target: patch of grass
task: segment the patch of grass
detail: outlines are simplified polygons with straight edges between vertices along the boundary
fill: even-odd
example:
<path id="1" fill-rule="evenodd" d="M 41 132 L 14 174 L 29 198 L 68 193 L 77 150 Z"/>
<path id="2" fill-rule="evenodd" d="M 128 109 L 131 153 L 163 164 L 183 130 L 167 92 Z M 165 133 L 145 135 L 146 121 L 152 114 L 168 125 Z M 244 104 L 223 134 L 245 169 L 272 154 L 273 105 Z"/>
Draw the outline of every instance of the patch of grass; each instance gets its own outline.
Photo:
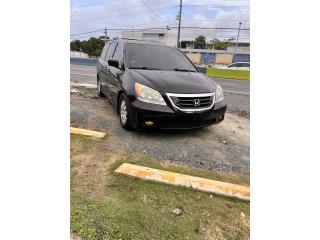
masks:
<path id="1" fill-rule="evenodd" d="M 177 187 L 155 182 L 144 181 L 139 179 L 115 174 L 114 170 L 121 164 L 125 162 L 172 171 L 234 183 L 249 185 L 249 176 L 233 173 L 224 174 L 214 171 L 167 164 L 161 164 L 157 161 L 145 155 L 129 154 L 123 157 L 121 161 L 114 163 L 107 172 L 107 180 L 102 192 L 97 196 L 89 195 L 92 188 L 90 175 L 76 172 L 76 167 L 71 166 L 72 173 L 71 180 L 71 232 L 83 239 L 160 239 L 249 239 L 249 217 L 250 207 L 248 202 L 235 199 L 197 191 L 181 187 Z M 88 147 L 85 151 L 94 152 L 96 144 L 91 145 L 91 140 L 78 136 L 71 139 L 71 145 L 83 140 Z M 180 217 L 171 212 L 176 207 L 182 208 L 183 212 Z M 74 152 L 72 161 L 78 162 L 76 151 Z M 111 159 L 107 148 L 105 162 Z M 245 213 L 246 218 L 241 217 L 241 212 Z M 88 169 L 94 171 L 100 169 Z M 81 154 L 85 154 L 83 149 Z"/>
<path id="2" fill-rule="evenodd" d="M 221 78 L 245 80 L 250 80 L 250 71 L 242 70 L 236 70 L 222 69 L 212 68 L 208 68 L 206 72 L 206 75 L 210 77 Z"/>
<path id="3" fill-rule="evenodd" d="M 77 144 L 81 145 L 81 147 L 80 149 L 76 149 L 76 154 L 81 154 L 86 152 L 91 148 L 92 148 L 97 144 L 101 142 L 101 139 L 99 139 L 92 137 L 86 136 L 84 135 L 70 134 L 71 144 Z M 71 147 L 71 154 L 73 153 L 73 149 Z"/>

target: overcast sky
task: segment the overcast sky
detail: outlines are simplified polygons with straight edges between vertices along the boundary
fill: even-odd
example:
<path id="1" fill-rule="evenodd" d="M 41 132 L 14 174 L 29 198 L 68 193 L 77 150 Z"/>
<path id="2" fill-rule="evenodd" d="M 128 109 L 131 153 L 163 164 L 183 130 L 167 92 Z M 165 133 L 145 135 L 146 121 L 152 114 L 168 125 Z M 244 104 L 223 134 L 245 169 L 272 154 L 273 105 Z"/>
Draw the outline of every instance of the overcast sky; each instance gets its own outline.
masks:
<path id="1" fill-rule="evenodd" d="M 74 34 L 98 30 L 105 27 L 110 28 L 128 28 L 132 29 L 158 27 L 164 28 L 168 25 L 172 27 L 176 27 L 176 18 L 179 8 L 179 0 L 98 0 L 71 0 L 71 34 Z M 239 21 L 243 22 L 241 28 L 250 28 L 250 12 L 248 0 L 183 0 L 182 19 L 182 26 L 213 27 L 239 27 Z M 204 35 L 209 39 L 217 38 L 224 39 L 237 36 L 237 31 L 223 30 L 197 30 L 181 29 L 182 40 L 190 40 L 199 35 Z M 102 31 L 98 32 L 80 35 L 72 35 L 70 39 L 85 39 L 91 36 L 98 36 L 103 35 Z M 250 41 L 250 31 L 241 31 L 239 41 Z M 112 30 L 108 30 L 108 36 L 121 36 L 121 31 Z M 174 28 L 170 32 L 175 33 Z"/>

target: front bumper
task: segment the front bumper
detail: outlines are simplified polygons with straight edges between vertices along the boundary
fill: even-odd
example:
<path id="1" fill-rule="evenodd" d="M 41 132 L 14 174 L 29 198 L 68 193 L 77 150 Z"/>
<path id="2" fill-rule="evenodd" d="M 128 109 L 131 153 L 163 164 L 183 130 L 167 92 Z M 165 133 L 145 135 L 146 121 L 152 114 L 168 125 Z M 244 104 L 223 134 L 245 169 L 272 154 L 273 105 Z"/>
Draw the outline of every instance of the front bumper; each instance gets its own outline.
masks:
<path id="1" fill-rule="evenodd" d="M 174 110 L 168 106 L 164 106 L 146 103 L 142 102 L 138 100 L 136 100 L 131 103 L 132 107 L 132 117 L 133 127 L 138 129 L 145 128 L 177 129 L 187 129 L 200 128 L 208 126 L 213 124 L 217 124 L 223 121 L 227 106 L 224 101 L 217 103 L 209 110 L 203 112 L 199 112 L 187 113 L 176 110 Z M 147 125 L 146 122 L 153 122 L 153 125 Z"/>

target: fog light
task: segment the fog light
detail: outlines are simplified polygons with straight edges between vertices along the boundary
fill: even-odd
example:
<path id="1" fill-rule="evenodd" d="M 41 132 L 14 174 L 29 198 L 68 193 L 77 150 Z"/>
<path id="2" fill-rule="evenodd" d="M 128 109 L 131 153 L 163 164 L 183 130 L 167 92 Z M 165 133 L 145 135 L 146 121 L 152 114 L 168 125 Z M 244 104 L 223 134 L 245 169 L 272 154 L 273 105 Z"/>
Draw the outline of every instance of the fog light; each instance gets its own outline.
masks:
<path id="1" fill-rule="evenodd" d="M 223 115 L 219 115 L 218 119 L 221 120 L 223 119 Z"/>
<path id="2" fill-rule="evenodd" d="M 147 126 L 153 126 L 154 124 L 154 122 L 152 121 L 146 121 L 144 124 Z"/>

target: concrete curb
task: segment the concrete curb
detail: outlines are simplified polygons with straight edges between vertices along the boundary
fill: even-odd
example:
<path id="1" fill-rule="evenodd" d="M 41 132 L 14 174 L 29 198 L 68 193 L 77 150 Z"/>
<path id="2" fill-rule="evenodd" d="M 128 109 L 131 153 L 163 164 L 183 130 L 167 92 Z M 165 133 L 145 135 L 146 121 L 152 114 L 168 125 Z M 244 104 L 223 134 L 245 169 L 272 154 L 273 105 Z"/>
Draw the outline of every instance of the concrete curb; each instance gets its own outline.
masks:
<path id="1" fill-rule="evenodd" d="M 81 83 L 71 82 L 71 87 L 78 87 L 93 88 L 97 88 L 97 86 L 93 84 L 87 83 Z"/>
<path id="2" fill-rule="evenodd" d="M 188 187 L 196 189 L 201 191 L 210 192 L 226 196 L 235 197 L 244 200 L 250 200 L 250 188 L 245 186 L 223 182 L 182 174 L 140 166 L 126 163 L 124 163 L 115 170 L 116 173 L 140 178 L 142 179 L 155 181 L 172 185 Z"/>
<path id="3" fill-rule="evenodd" d="M 73 134 L 77 134 L 82 135 L 89 136 L 97 138 L 103 138 L 106 134 L 106 133 L 95 131 L 89 130 L 78 128 L 70 127 L 70 133 Z"/>

